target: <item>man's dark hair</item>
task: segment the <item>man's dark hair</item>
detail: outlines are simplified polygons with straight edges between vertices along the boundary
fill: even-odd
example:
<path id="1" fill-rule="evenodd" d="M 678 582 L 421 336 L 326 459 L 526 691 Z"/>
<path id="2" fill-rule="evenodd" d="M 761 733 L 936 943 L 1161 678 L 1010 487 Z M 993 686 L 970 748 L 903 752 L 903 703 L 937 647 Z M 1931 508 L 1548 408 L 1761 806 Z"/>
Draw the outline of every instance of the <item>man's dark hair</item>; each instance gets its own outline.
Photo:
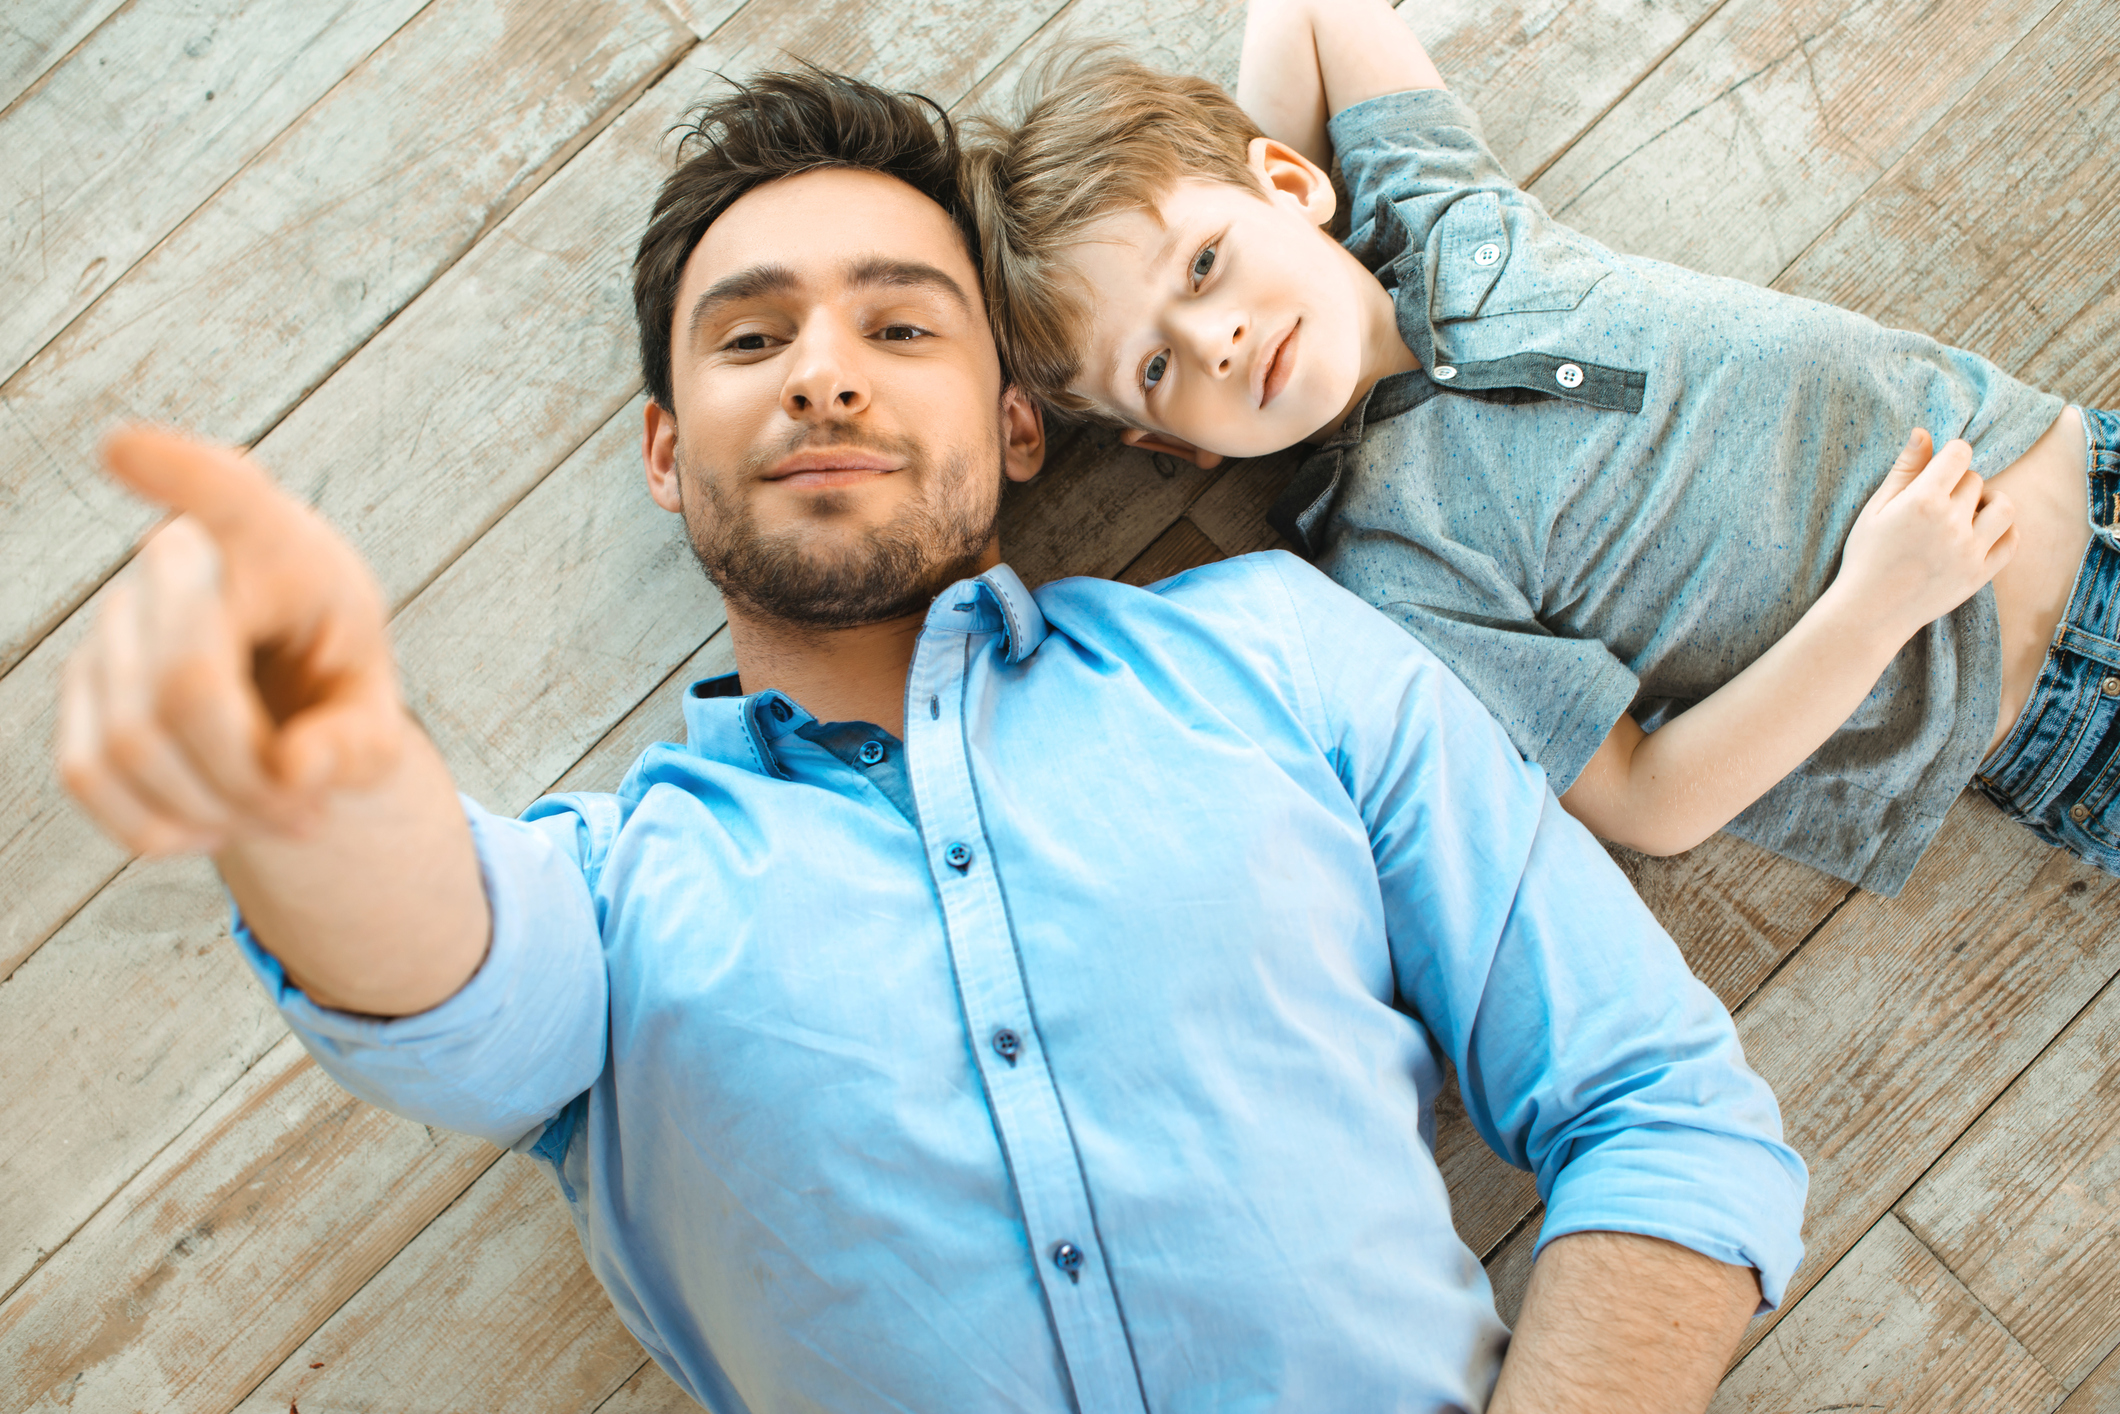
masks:
<path id="1" fill-rule="evenodd" d="M 941 206 L 959 229 L 975 270 L 981 269 L 977 234 L 961 182 L 960 153 L 955 130 L 940 105 L 922 95 L 890 92 L 851 77 L 809 67 L 759 75 L 693 111 L 679 129 L 678 168 L 664 181 L 634 262 L 634 293 L 644 379 L 651 398 L 673 412 L 671 339 L 677 294 L 686 261 L 710 224 L 744 194 L 768 182 L 814 170 L 844 168 L 874 171 L 903 181 Z"/>

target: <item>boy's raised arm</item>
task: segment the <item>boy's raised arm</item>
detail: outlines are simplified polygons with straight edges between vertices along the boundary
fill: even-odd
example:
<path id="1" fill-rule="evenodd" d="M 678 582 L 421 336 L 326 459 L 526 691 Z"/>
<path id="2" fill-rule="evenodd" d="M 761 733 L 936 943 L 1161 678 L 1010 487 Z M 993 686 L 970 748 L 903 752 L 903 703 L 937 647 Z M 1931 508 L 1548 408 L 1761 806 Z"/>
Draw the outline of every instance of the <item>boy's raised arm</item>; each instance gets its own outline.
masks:
<path id="1" fill-rule="evenodd" d="M 183 513 L 155 534 L 112 590 L 89 638 L 67 663 L 60 710 L 59 769 L 68 788 L 103 829 L 128 848 L 146 854 L 211 853 L 253 932 L 312 1001 L 338 1010 L 391 1017 L 424 1011 L 451 997 L 479 967 L 488 943 L 489 910 L 468 825 L 439 753 L 409 721 L 399 695 L 380 591 L 357 554 L 336 532 L 240 454 L 164 432 L 132 429 L 112 438 L 105 451 L 112 474 L 138 494 Z"/>
<path id="2" fill-rule="evenodd" d="M 1406 90 L 1445 87 L 1444 81 L 1414 33 L 1385 0 L 1250 0 L 1235 97 L 1267 136 L 1288 144 L 1322 167 L 1332 160 L 1326 125 L 1334 114 L 1364 100 Z"/>
<path id="3" fill-rule="evenodd" d="M 1790 631 L 1729 683 L 1650 734 L 1624 714 L 1560 800 L 1562 805 L 1602 838 L 1655 855 L 1688 850 L 1724 826 L 1816 751 L 1865 699 L 1891 660 L 1915 633 L 1968 599 L 2000 570 L 2015 549 L 2014 509 L 1972 471 L 1970 445 L 1954 440 L 1932 458 L 1929 436 L 1918 428 L 1851 530 L 1836 579 Z"/>

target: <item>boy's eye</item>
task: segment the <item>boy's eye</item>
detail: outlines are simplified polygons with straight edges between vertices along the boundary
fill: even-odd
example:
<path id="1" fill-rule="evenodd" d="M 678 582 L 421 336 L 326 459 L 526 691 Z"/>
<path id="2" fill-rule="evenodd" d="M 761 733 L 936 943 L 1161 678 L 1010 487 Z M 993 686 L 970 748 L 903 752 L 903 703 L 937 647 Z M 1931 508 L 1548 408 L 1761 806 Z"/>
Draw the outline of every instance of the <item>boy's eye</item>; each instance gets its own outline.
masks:
<path id="1" fill-rule="evenodd" d="M 919 337 L 922 331 L 911 325 L 895 324 L 885 327 L 879 335 L 887 341 L 909 341 Z"/>
<path id="2" fill-rule="evenodd" d="M 1153 389 L 1162 379 L 1167 371 L 1169 359 L 1166 353 L 1158 353 L 1149 360 L 1143 371 L 1143 389 Z"/>
<path id="3" fill-rule="evenodd" d="M 1210 245 L 1201 250 L 1196 256 L 1190 271 L 1193 282 L 1196 286 L 1203 281 L 1211 271 L 1217 257 L 1217 247 Z"/>

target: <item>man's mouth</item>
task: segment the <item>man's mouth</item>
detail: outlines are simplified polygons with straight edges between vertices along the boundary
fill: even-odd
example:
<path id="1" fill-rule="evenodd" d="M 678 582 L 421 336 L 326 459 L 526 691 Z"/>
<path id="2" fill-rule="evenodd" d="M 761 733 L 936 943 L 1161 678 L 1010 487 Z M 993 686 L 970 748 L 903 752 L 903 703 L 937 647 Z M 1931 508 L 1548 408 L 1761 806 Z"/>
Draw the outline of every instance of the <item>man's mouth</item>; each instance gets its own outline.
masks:
<path id="1" fill-rule="evenodd" d="M 1285 388 L 1292 376 L 1295 357 L 1295 347 L 1301 323 L 1300 318 L 1261 355 L 1257 362 L 1253 392 L 1255 405 L 1262 409 Z"/>
<path id="2" fill-rule="evenodd" d="M 765 472 L 761 479 L 801 487 L 832 487 L 871 479 L 878 475 L 902 470 L 902 460 L 851 448 L 826 448 L 804 449 L 783 458 Z"/>

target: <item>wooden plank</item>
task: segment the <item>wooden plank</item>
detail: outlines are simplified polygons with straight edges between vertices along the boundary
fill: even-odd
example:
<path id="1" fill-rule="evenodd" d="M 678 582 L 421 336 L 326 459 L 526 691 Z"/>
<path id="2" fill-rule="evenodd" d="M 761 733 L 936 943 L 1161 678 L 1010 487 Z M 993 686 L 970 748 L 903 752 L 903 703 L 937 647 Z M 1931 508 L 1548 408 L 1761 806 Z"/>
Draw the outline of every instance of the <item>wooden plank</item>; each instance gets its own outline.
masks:
<path id="1" fill-rule="evenodd" d="M 396 1119 L 351 1098 L 323 1075 L 291 1036 L 283 1036 L 263 1060 L 226 1093 L 0 1310 L 0 1369 L 7 1370 L 10 1409 L 145 1409 L 220 1413 L 249 1393 L 314 1328 L 365 1283 L 499 1155 L 491 1146 Z M 278 1189 L 297 1189 L 313 1200 L 293 1205 L 267 1200 Z"/>
<path id="2" fill-rule="evenodd" d="M 1900 1203 L 1897 1212 L 1907 1225 L 2052 1374 L 2068 1387 L 2080 1384 L 2120 1341 L 2120 1110 L 2120 987 L 2110 985 L 1958 1140 Z"/>
<path id="3" fill-rule="evenodd" d="M 236 1406 L 237 1414 L 281 1414 L 305 1402 L 311 1411 L 384 1410 L 406 1414 L 464 1410 L 533 1410 L 549 1414 L 596 1410 L 639 1369 L 646 1353 L 620 1322 L 584 1259 L 574 1228 L 548 1174 L 524 1155 L 506 1155 L 490 1169 Z"/>
<path id="4" fill-rule="evenodd" d="M 689 33 L 661 8 L 640 0 L 439 0 L 405 26 L 1 388 L 0 457 L 6 493 L 0 528 L 19 586 L 0 613 L 0 669 L 11 664 L 113 570 L 156 516 L 100 474 L 95 442 L 114 421 L 175 422 L 222 441 L 252 443 L 468 248 L 641 86 L 692 42 Z"/>
<path id="5" fill-rule="evenodd" d="M 1780 1099 L 1785 1135 L 1810 1167 L 1811 1189 L 1803 1234 L 1807 1251 L 1782 1310 L 1811 1288 L 2120 969 L 2119 879 L 2099 873 L 2011 823 L 1983 798 L 1967 793 L 1955 804 L 1938 839 L 1898 899 L 1856 893 L 1737 1016 L 1749 1061 Z M 1521 1296 L 1536 1224 L 1526 1226 L 1489 1260 L 1490 1277 L 1507 1316 Z M 1778 1313 L 1754 1324 L 1746 1349 L 1773 1328 Z"/>
<path id="6" fill-rule="evenodd" d="M 2051 10 L 2056 0 L 1890 0 L 1854 8 L 1827 0 L 1731 0 L 1539 179 L 1534 188 L 1558 218 L 1622 250 L 1764 284 L 1772 280 Z"/>
<path id="7" fill-rule="evenodd" d="M 426 0 L 337 0 L 334 4 L 290 6 L 255 0 L 214 7 L 194 0 L 142 0 L 119 11 L 49 73 L 31 98 L 0 114 L 0 149 L 10 156 L 0 171 L 0 270 L 11 272 L 0 290 L 0 379 L 10 374 L 238 169 L 414 14 Z"/>
<path id="8" fill-rule="evenodd" d="M 597 1409 L 597 1414 L 696 1414 L 700 1407 L 681 1391 L 658 1366 L 650 1362 Z"/>
<path id="9" fill-rule="evenodd" d="M 2085 1379 L 2059 1408 L 2056 1414 L 2112 1414 L 2120 1409 L 2120 1350 L 2116 1350 Z"/>
<path id="10" fill-rule="evenodd" d="M 1876 1224 L 1790 1316 L 1772 1339 L 1752 1352 L 1726 1379 L 1709 1408 L 1716 1414 L 1776 1414 L 1793 1409 L 1870 1409 L 1947 1414 L 2043 1414 L 2059 1405 L 2068 1393 L 1897 1220 L 1888 1214 Z"/>
<path id="11" fill-rule="evenodd" d="M 1920 330 L 1980 351 L 2020 376 L 2094 404 L 2120 401 L 2120 282 L 2111 253 L 2120 247 L 2120 213 L 2106 197 L 2120 168 L 2111 139 L 2120 128 L 2120 89 L 2111 82 L 2112 55 L 2120 49 L 2120 10 L 2096 0 L 2071 0 L 2057 8 L 2008 61 L 1994 69 L 1960 107 L 1774 283 L 1781 290 L 1862 310 L 1887 323 Z"/>
<path id="12" fill-rule="evenodd" d="M 1220 548 L 1182 515 L 1116 576 L 1120 581 L 1139 586 L 1146 586 L 1184 571 L 1225 557 Z"/>
<path id="13" fill-rule="evenodd" d="M 122 0 L 17 0 L 0 15 L 0 115 L 121 5 Z"/>

